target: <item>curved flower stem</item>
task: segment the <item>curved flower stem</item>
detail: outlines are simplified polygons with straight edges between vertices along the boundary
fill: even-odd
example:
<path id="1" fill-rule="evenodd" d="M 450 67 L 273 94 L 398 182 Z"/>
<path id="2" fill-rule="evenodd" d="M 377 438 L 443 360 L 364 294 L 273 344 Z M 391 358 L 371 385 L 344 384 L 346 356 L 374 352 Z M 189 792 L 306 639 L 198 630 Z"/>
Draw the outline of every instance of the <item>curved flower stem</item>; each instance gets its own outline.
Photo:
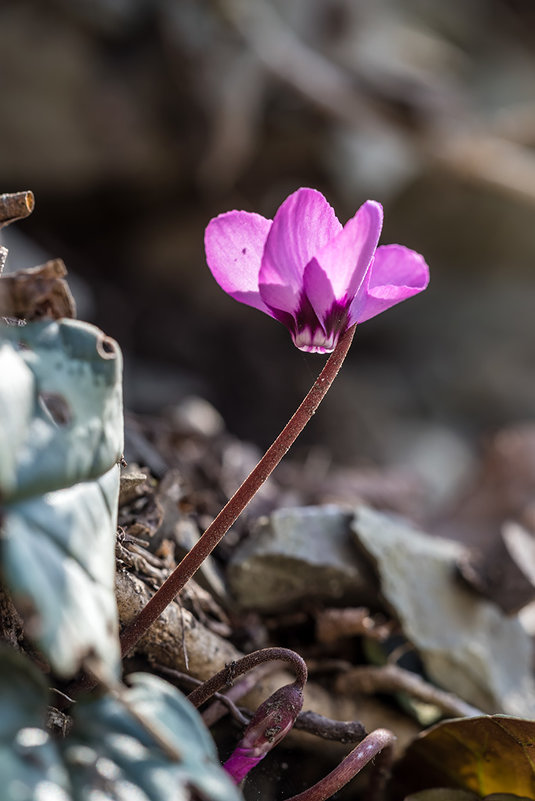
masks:
<path id="1" fill-rule="evenodd" d="M 189 694 L 188 699 L 195 707 L 199 707 L 221 689 L 232 684 L 235 678 L 265 662 L 272 661 L 284 661 L 289 663 L 293 666 L 296 676 L 296 684 L 302 690 L 307 680 L 307 669 L 304 660 L 295 652 L 289 649 L 278 647 L 272 647 L 259 650 L 247 655 L 236 661 L 232 662 Z"/>
<path id="2" fill-rule="evenodd" d="M 344 333 L 311 389 L 290 420 L 250 474 L 220 512 L 198 541 L 191 549 L 134 620 L 124 630 L 121 635 L 121 646 L 123 658 L 129 653 L 146 631 L 172 601 L 205 560 L 248 504 L 284 456 L 315 412 L 339 371 L 351 344 L 355 332 L 356 324 Z"/>
<path id="3" fill-rule="evenodd" d="M 278 669 L 277 663 L 266 663 L 250 670 L 246 675 L 244 675 L 229 688 L 225 690 L 224 697 L 236 703 L 242 698 L 265 677 Z M 214 702 L 207 707 L 201 714 L 206 726 L 209 728 L 217 722 L 225 715 L 227 711 L 223 704 L 217 700 L 217 692 L 214 697 Z M 247 723 L 253 715 L 250 712 Z"/>
<path id="4" fill-rule="evenodd" d="M 386 729 L 376 729 L 362 740 L 334 770 L 310 788 L 285 800 L 288 801 L 325 801 L 344 786 L 372 760 L 376 757 L 374 764 L 376 773 L 374 779 L 372 791 L 368 797 L 373 796 L 373 801 L 377 801 L 381 794 L 389 771 L 392 758 L 392 747 L 396 737 Z"/>

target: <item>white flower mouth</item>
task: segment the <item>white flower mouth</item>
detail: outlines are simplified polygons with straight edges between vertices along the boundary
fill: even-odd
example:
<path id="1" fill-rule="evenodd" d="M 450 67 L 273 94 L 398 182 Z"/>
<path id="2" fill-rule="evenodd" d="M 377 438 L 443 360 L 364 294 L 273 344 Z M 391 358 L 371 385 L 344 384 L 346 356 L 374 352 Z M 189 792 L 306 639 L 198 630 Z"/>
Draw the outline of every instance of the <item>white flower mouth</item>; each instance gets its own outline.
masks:
<path id="1" fill-rule="evenodd" d="M 313 331 L 308 328 L 304 328 L 292 336 L 295 346 L 305 352 L 322 354 L 332 352 L 336 346 L 338 342 L 340 331 L 326 333 L 321 329 L 317 328 Z"/>

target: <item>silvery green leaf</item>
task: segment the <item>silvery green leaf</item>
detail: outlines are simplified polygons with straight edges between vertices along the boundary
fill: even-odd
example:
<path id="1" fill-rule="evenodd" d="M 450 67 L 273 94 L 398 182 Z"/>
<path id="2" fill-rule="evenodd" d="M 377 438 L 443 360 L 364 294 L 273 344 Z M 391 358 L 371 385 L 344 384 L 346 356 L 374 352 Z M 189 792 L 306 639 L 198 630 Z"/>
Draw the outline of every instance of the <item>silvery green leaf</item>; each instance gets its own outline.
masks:
<path id="1" fill-rule="evenodd" d="M 123 431 L 121 376 L 122 362 L 119 348 L 96 327 L 71 320 L 37 322 L 20 327 L 6 327 L 0 330 L 0 446 L 0 503 L 2 507 L 2 531 L 0 553 L 4 578 L 26 627 L 57 673 L 67 677 L 78 671 L 86 654 L 96 655 L 109 675 L 117 671 L 119 657 L 117 612 L 114 594 L 114 549 L 119 481 L 118 461 L 122 453 Z"/>
<path id="2" fill-rule="evenodd" d="M 122 703 L 109 696 L 86 704 L 78 704 L 74 714 L 74 727 L 64 750 L 66 764 L 71 777 L 74 801 L 93 801 L 97 787 L 104 798 L 114 801 L 178 801 L 199 797 L 212 801 L 240 801 L 241 795 L 219 763 L 213 742 L 198 713 L 182 694 L 167 682 L 148 674 L 136 674 L 128 678 L 133 686 L 125 692 L 128 704 L 140 715 L 151 724 L 180 757 L 174 762 L 150 734 Z"/>

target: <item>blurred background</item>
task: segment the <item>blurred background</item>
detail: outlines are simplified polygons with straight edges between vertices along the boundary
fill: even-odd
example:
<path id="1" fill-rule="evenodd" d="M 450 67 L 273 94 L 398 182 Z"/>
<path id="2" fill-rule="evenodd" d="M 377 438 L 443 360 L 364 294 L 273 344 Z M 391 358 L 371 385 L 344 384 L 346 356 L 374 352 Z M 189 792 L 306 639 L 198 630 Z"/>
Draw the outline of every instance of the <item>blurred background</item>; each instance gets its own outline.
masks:
<path id="1" fill-rule="evenodd" d="M 119 341 L 125 355 L 126 403 L 130 409 L 155 414 L 193 393 L 211 400 L 234 434 L 263 446 L 269 443 L 293 411 L 323 364 L 323 358 L 297 352 L 283 326 L 226 296 L 215 283 L 204 262 L 203 230 L 211 216 L 233 208 L 253 210 L 271 218 L 286 195 L 302 185 L 320 188 L 345 222 L 368 197 L 381 201 L 386 209 L 382 243 L 400 242 L 422 253 L 432 269 L 430 290 L 360 327 L 344 370 L 298 446 L 304 456 L 312 446 L 349 465 L 411 464 L 441 485 L 448 470 L 458 482 L 484 438 L 506 424 L 533 418 L 535 385 L 535 4 L 527 0 L 141 0 L 3 0 L 0 6 L 0 192 L 32 189 L 37 208 L 29 219 L 5 231 L 9 270 L 60 257 L 67 263 L 81 318 L 94 322 Z"/>

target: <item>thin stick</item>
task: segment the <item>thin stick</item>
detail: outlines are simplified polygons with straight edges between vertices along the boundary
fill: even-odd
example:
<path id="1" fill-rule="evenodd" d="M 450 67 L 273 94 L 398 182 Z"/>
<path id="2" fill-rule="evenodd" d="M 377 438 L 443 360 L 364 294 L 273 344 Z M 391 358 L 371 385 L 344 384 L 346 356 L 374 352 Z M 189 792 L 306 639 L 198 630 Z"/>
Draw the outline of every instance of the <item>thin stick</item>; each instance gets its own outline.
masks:
<path id="1" fill-rule="evenodd" d="M 309 733 L 327 740 L 336 741 L 344 744 L 349 743 L 362 741 L 366 735 L 366 731 L 362 723 L 358 721 L 340 721 L 331 719 L 309 710 L 298 715 L 294 724 L 294 729 L 298 729 Z"/>
<path id="2" fill-rule="evenodd" d="M 221 689 L 232 684 L 235 678 L 267 661 L 284 661 L 290 663 L 294 669 L 296 676 L 296 682 L 302 690 L 307 680 L 307 669 L 304 660 L 295 652 L 289 649 L 276 647 L 259 650 L 247 655 L 236 661 L 231 663 L 189 694 L 188 699 L 195 707 L 199 707 Z"/>
<path id="3" fill-rule="evenodd" d="M 279 668 L 276 662 L 267 662 L 251 670 L 232 686 L 222 696 L 236 704 L 242 698 L 265 677 L 269 675 Z M 202 713 L 202 717 L 208 729 L 217 722 L 225 715 L 227 710 L 219 700 L 214 700 Z M 217 698 L 219 694 L 215 693 L 213 698 Z M 253 713 L 249 713 L 250 718 Z"/>
<path id="4" fill-rule="evenodd" d="M 1 275 L 4 269 L 8 253 L 8 249 L 4 246 L 0 246 L 0 275 Z"/>
<path id="5" fill-rule="evenodd" d="M 212 696 L 221 703 L 235 720 L 243 726 L 247 726 L 252 715 L 246 717 L 236 705 L 233 700 L 222 693 L 216 692 Z M 190 675 L 154 662 L 153 667 L 160 672 L 173 678 L 178 681 L 196 688 L 200 686 L 203 682 Z"/>
<path id="6" fill-rule="evenodd" d="M 311 389 L 293 416 L 250 474 L 200 538 L 138 615 L 121 634 L 121 645 L 123 657 L 129 653 L 152 624 L 172 601 L 220 541 L 284 456 L 317 409 L 339 371 L 351 344 L 356 326 L 354 325 L 344 333 Z"/>

